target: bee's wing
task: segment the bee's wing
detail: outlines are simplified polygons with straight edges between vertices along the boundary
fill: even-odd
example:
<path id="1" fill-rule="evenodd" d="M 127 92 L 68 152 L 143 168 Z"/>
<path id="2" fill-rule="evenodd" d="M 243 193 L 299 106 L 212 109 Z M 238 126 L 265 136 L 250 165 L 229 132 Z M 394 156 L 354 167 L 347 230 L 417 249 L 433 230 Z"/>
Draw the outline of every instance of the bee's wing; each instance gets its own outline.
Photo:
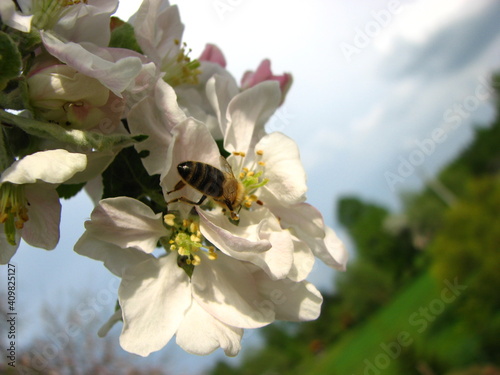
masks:
<path id="1" fill-rule="evenodd" d="M 221 155 L 220 158 L 220 162 L 221 168 L 223 172 L 229 174 L 230 176 L 234 176 L 232 169 L 230 165 L 225 158 Z"/>

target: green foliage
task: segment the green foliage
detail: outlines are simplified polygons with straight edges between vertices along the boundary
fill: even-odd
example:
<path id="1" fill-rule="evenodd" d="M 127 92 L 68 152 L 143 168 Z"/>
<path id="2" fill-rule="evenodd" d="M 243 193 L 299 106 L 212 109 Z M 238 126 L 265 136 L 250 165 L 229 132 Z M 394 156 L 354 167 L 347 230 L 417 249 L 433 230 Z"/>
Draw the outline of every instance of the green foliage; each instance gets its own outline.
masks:
<path id="1" fill-rule="evenodd" d="M 65 143 L 89 150 L 94 149 L 100 151 L 106 151 L 111 150 L 116 147 L 124 147 L 145 139 L 144 135 L 111 134 L 107 135 L 94 132 L 75 129 L 66 129 L 52 123 L 35 120 L 0 110 L 0 120 L 2 123 L 18 127 L 26 133 L 39 138 L 53 140 Z"/>
<path id="2" fill-rule="evenodd" d="M 109 46 L 116 48 L 124 48 L 132 50 L 139 53 L 142 53 L 141 49 L 135 37 L 133 26 L 128 23 L 121 20 L 113 16 L 112 21 L 112 26 L 114 26 L 111 35 Z"/>
<path id="3" fill-rule="evenodd" d="M 363 258 L 350 265 L 349 272 L 339 275 L 337 279 L 337 287 L 343 297 L 342 304 L 345 310 L 350 312 L 352 321 L 357 322 L 362 320 L 373 313 L 381 306 L 385 305 L 392 297 L 396 287 L 393 282 L 392 275 L 373 263 L 366 261 Z"/>
<path id="4" fill-rule="evenodd" d="M 424 247 L 435 235 L 437 231 L 441 228 L 443 221 L 443 216 L 446 209 L 445 203 L 440 199 L 436 195 L 433 191 L 427 188 L 423 192 L 417 193 L 406 193 L 402 198 L 404 203 L 406 216 L 413 235 L 420 240 L 421 247 Z"/>
<path id="5" fill-rule="evenodd" d="M 356 246 L 357 253 L 362 257 L 374 262 L 380 264 L 386 261 L 387 255 L 386 249 L 391 241 L 391 235 L 382 231 L 383 223 L 388 216 L 388 212 L 385 208 L 369 203 L 365 203 L 358 199 L 353 197 L 348 197 L 340 199 L 338 206 L 338 216 L 340 221 L 348 230 Z"/>
<path id="6" fill-rule="evenodd" d="M 433 256 L 432 272 L 438 280 L 457 278 L 467 284 L 467 290 L 457 307 L 457 319 L 467 323 L 469 329 L 481 335 L 483 343 L 483 350 L 489 360 L 500 362 L 500 346 L 497 341 L 500 334 L 500 294 L 498 290 L 500 283 L 500 258 L 498 253 L 500 241 L 500 218 L 497 211 L 500 206 L 500 180 L 494 176 L 470 180 L 466 185 L 465 197 L 447 212 L 444 225 L 430 249 Z"/>
<path id="7" fill-rule="evenodd" d="M 121 196 L 128 196 L 139 200 L 148 205 L 156 212 L 164 211 L 166 209 L 160 186 L 159 175 L 150 176 L 142 165 L 141 159 L 134 147 L 129 147 L 122 149 L 107 169 L 103 173 L 103 181 L 104 189 L 102 198 Z"/>
<path id="8" fill-rule="evenodd" d="M 394 234 L 387 229 L 387 222 L 390 218 L 389 212 L 384 208 L 371 203 L 365 203 L 355 197 L 346 197 L 339 200 L 338 216 L 340 221 L 348 230 L 356 246 L 358 256 L 366 263 L 363 267 L 371 267 L 373 278 L 378 280 L 371 285 L 377 285 L 381 277 L 376 273 L 383 273 L 388 276 L 394 285 L 388 286 L 388 290 L 394 290 L 415 275 L 419 268 L 416 260 L 420 253 L 413 245 L 412 236 L 408 228 L 402 227 Z M 351 261 L 350 270 L 350 274 L 353 266 Z M 351 279 L 355 284 L 357 279 Z"/>
<path id="9" fill-rule="evenodd" d="M 12 39 L 9 35 L 2 31 L 0 31 L 0 90 L 2 90 L 6 87 L 8 82 L 12 79 L 20 75 L 22 66 L 21 55 L 18 50 L 17 47 Z"/>
<path id="10" fill-rule="evenodd" d="M 82 190 L 86 183 L 82 183 L 80 184 L 62 184 L 58 186 L 56 190 L 60 198 L 67 199 L 68 199 L 74 196 L 79 192 Z"/>

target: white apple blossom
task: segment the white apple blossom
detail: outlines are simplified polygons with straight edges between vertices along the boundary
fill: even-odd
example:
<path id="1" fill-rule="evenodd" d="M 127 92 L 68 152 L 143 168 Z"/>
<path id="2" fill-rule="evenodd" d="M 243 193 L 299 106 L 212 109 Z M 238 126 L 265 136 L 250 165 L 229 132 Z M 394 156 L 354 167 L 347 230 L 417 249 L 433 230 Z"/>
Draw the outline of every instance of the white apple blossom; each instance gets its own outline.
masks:
<path id="1" fill-rule="evenodd" d="M 175 5 L 170 5 L 168 0 L 144 0 L 136 13 L 130 20 L 134 27 L 136 39 L 144 54 L 155 63 L 161 73 L 162 78 L 173 87 L 185 83 L 197 83 L 197 76 L 201 73 L 198 69 L 199 63 L 196 59 L 192 61 L 188 56 L 190 51 L 186 49 L 186 45 L 181 43 L 184 26 L 181 22 L 178 7 Z"/>
<path id="2" fill-rule="evenodd" d="M 227 159 L 231 165 L 235 178 L 239 180 L 244 188 L 244 196 L 239 214 L 240 220 L 237 226 L 225 217 L 221 209 L 208 205 L 207 209 L 197 208 L 202 234 L 225 253 L 237 259 L 250 261 L 267 271 L 272 278 L 288 277 L 298 281 L 305 279 L 311 270 L 316 257 L 335 269 L 344 270 L 347 259 L 347 253 L 342 243 L 324 223 L 321 214 L 313 207 L 305 203 L 307 189 L 305 172 L 302 166 L 297 144 L 279 131 L 267 135 L 263 127 L 280 102 L 280 90 L 277 82 L 268 81 L 258 84 L 231 98 L 224 94 L 228 81 L 221 76 L 214 76 L 206 87 L 219 120 L 220 132 L 224 134 L 224 149 L 232 153 Z M 202 161 L 220 168 L 218 149 L 213 141 L 203 141 L 209 137 L 208 132 L 198 127 L 194 130 L 187 129 L 184 125 L 178 125 L 172 132 L 165 172 L 162 176 L 163 191 L 172 191 L 179 177 L 175 166 L 187 160 Z M 270 250 L 260 254 L 235 251 L 229 239 L 234 235 L 245 236 L 244 228 L 248 228 L 253 224 L 266 223 L 273 228 L 271 237 L 274 241 Z M 181 194 L 192 202 L 197 202 L 202 194 L 189 187 L 171 195 L 171 199 Z M 182 209 L 171 205 L 175 209 Z"/>
<path id="3" fill-rule="evenodd" d="M 204 237 L 225 254 L 237 259 L 251 262 L 268 272 L 269 276 L 276 279 L 290 277 L 297 281 L 305 279 L 311 270 L 316 256 L 333 268 L 344 269 L 346 252 L 340 243 L 334 246 L 325 240 L 326 228 L 318 211 L 305 203 L 307 186 L 305 173 L 301 163 L 298 148 L 293 140 L 281 133 L 265 134 L 264 125 L 280 103 L 281 93 L 277 82 L 268 81 L 256 85 L 239 94 L 228 96 L 226 88 L 231 86 L 231 81 L 215 75 L 206 86 L 218 120 L 219 133 L 225 135 L 224 148 L 231 153 L 227 160 L 231 164 L 233 173 L 243 188 L 243 196 L 237 225 L 225 216 L 223 208 L 214 205 L 209 198 L 206 204 L 196 209 L 201 231 Z M 189 185 L 172 193 L 180 177 L 176 166 L 187 161 L 203 162 L 221 170 L 220 151 L 207 126 L 186 116 L 176 103 L 175 91 L 166 83 L 159 81 L 155 90 L 155 95 L 140 102 L 129 112 L 129 124 L 133 133 L 141 130 L 151 138 L 135 146 L 139 150 L 149 150 L 149 155 L 142 161 L 149 173 L 161 174 L 161 181 L 166 203 L 180 198 L 197 203 L 204 194 Z M 245 238 L 266 238 L 272 246 L 262 253 L 245 245 Z M 306 220 L 314 218 L 316 230 L 300 231 L 301 223 L 288 218 L 298 215 Z M 183 216 L 188 216 L 192 206 L 183 202 L 169 203 L 168 209 L 181 212 Z"/>
<path id="4" fill-rule="evenodd" d="M 227 255 L 237 259 L 251 262 L 265 270 L 274 279 L 285 278 L 290 271 L 293 261 L 293 243 L 290 233 L 281 229 L 278 219 L 271 213 L 267 207 L 258 205 L 250 211 L 248 202 L 253 201 L 252 193 L 256 186 L 262 185 L 266 182 L 247 177 L 242 180 L 246 208 L 241 210 L 237 224 L 228 219 L 229 212 L 223 213 L 223 207 L 214 206 L 210 199 L 207 204 L 196 208 L 197 214 L 194 219 L 199 221 L 201 234 L 221 251 Z M 189 216 L 192 206 L 183 202 L 172 202 L 181 197 L 193 202 L 199 201 L 203 194 L 190 186 L 186 186 L 178 191 L 172 192 L 180 179 L 177 167 L 180 163 L 189 160 L 199 161 L 222 169 L 219 150 L 206 126 L 190 118 L 179 124 L 172 130 L 173 138 L 168 150 L 164 172 L 161 177 L 161 183 L 166 201 L 170 202 L 168 207 L 169 211 L 179 211 L 183 217 Z M 239 176 L 233 177 L 239 181 Z"/>
<path id="5" fill-rule="evenodd" d="M 34 153 L 16 161 L 0 175 L 0 220 L 2 231 L 0 238 L 0 264 L 7 264 L 18 248 L 20 237 L 30 245 L 50 250 L 55 247 L 59 239 L 59 227 L 61 207 L 56 189 L 58 185 L 67 181 L 79 173 L 84 171 L 87 164 L 87 156 L 83 154 L 71 153 L 65 150 L 52 150 Z"/>
<path id="6" fill-rule="evenodd" d="M 277 319 L 299 321 L 316 319 L 319 314 L 322 298 L 314 286 L 306 281 L 296 282 L 287 279 L 273 280 L 260 268 L 250 263 L 234 259 L 200 243 L 200 230 L 195 222 L 180 219 L 171 214 L 156 214 L 141 202 L 125 197 L 103 199 L 92 213 L 91 220 L 86 222 L 86 231 L 75 246 L 75 250 L 80 254 L 102 261 L 109 270 L 122 279 L 118 294 L 123 322 L 120 344 L 127 351 L 145 356 L 162 348 L 175 334 L 177 343 L 185 350 L 194 354 L 205 355 L 220 347 L 231 357 L 239 352 L 243 329 L 263 327 Z M 158 241 L 171 245 L 167 254 L 156 257 L 151 253 Z M 118 310 L 101 331 L 103 335 L 120 317 Z"/>

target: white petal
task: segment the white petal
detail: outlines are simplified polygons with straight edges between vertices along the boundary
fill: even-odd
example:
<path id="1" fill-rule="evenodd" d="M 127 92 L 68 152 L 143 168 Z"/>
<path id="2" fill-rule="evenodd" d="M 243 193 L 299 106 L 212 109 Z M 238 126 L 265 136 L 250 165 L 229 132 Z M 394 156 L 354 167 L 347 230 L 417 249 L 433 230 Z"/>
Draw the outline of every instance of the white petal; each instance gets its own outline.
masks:
<path id="1" fill-rule="evenodd" d="M 101 83 L 119 97 L 122 97 L 122 92 L 133 84 L 135 78 L 141 71 L 143 62 L 140 56 L 133 51 L 129 51 L 129 56 L 120 58 L 116 62 L 110 56 L 106 59 L 98 55 L 105 55 L 108 50 L 111 56 L 112 49 L 107 50 L 96 46 L 84 43 L 80 44 L 69 42 L 64 43 L 51 33 L 41 31 L 40 34 L 45 47 L 49 53 L 68 65 L 76 69 L 81 73 L 99 80 Z"/>
<path id="2" fill-rule="evenodd" d="M 229 102 L 238 94 L 239 90 L 237 85 L 233 77 L 229 75 L 216 75 L 209 79 L 206 85 L 206 95 L 219 121 L 221 134 L 225 134 L 227 127 L 227 119 L 226 115 Z"/>
<path id="3" fill-rule="evenodd" d="M 305 242 L 301 241 L 296 237 L 292 236 L 294 246 L 293 257 L 293 264 L 287 277 L 294 281 L 301 281 L 305 279 L 309 274 L 314 266 L 315 260 L 314 255 L 309 247 Z"/>
<path id="4" fill-rule="evenodd" d="M 191 290 L 188 276 L 182 269 L 177 266 L 177 254 L 173 253 L 166 257 L 145 261 L 130 269 L 125 273 L 118 292 L 119 296 L 119 302 L 123 312 L 124 323 L 120 339 L 120 343 L 123 349 L 129 352 L 145 356 L 164 347 L 178 329 L 191 303 Z"/>
<path id="5" fill-rule="evenodd" d="M 86 154 L 87 158 L 87 165 L 85 169 L 81 172 L 76 173 L 76 174 L 64 183 L 71 184 L 77 184 L 81 183 L 86 182 L 100 176 L 103 171 L 109 166 L 114 159 L 117 153 L 110 151 L 105 152 L 93 152 L 89 154 Z"/>
<path id="6" fill-rule="evenodd" d="M 28 213 L 29 219 L 24 225 L 22 232 L 22 236 L 25 241 L 32 246 L 42 248 L 49 250 L 54 249 L 58 242 L 60 234 L 59 229 L 61 213 L 61 206 L 57 192 L 51 185 L 41 184 L 29 185 L 25 187 L 25 194 L 26 198 L 29 203 Z"/>
<path id="7" fill-rule="evenodd" d="M 239 225 L 232 224 L 219 208 L 219 210 L 206 211 L 196 208 L 200 218 L 200 230 L 204 237 L 206 238 L 218 248 L 228 255 L 235 257 L 239 254 L 247 252 L 252 254 L 261 253 L 270 249 L 272 245 L 267 239 L 261 239 L 259 230 L 261 226 L 261 221 L 248 222 L 246 214 L 241 217 Z"/>
<path id="8" fill-rule="evenodd" d="M 176 5 L 170 6 L 167 0 L 145 0 L 142 3 L 135 16 L 134 25 L 135 34 L 137 41 L 144 53 L 157 63 L 161 65 L 161 59 L 171 57 L 178 53 L 179 47 L 178 42 L 182 40 L 182 35 L 184 30 L 184 26 L 181 22 L 178 8 Z"/>
<path id="9" fill-rule="evenodd" d="M 288 279 L 274 281 L 269 279 L 265 273 L 259 270 L 254 273 L 255 278 L 260 292 L 263 297 L 274 310 L 276 313 L 276 319 L 292 321 L 307 321 L 316 319 L 319 316 L 323 299 L 319 291 L 309 281 L 295 282 Z"/>
<path id="10" fill-rule="evenodd" d="M 261 304 L 262 300 L 257 291 L 257 286 L 253 277 L 244 263 L 221 254 L 213 261 L 209 260 L 204 254 L 200 253 L 202 260 L 200 265 L 196 266 L 191 279 L 194 299 L 204 310 L 222 322 L 234 327 L 245 328 L 257 328 L 271 323 L 274 319 L 274 311 Z"/>
<path id="11" fill-rule="evenodd" d="M 15 162 L 3 172 L 0 179 L 0 183 L 9 182 L 16 184 L 30 184 L 39 181 L 43 181 L 54 184 L 59 184 L 66 181 L 78 172 L 83 171 L 87 164 L 87 159 L 86 155 L 77 153 L 71 153 L 65 150 L 58 149 L 53 150 L 38 152 L 27 156 Z"/>
<path id="12" fill-rule="evenodd" d="M 127 197 L 118 197 L 116 198 L 108 198 L 100 201 L 99 205 L 95 207 L 91 215 L 91 220 L 85 223 L 85 227 L 90 234 L 96 238 L 119 246 L 123 248 L 132 247 L 150 254 L 155 250 L 159 238 L 168 234 L 162 223 L 162 213 L 155 214 L 148 206 L 137 200 Z"/>
<path id="13" fill-rule="evenodd" d="M 20 13 L 15 10 L 15 3 L 10 1 L 2 1 L 0 4 L 0 14 L 2 22 L 7 25 L 22 32 L 26 33 L 30 32 L 33 15 L 26 16 Z"/>
<path id="14" fill-rule="evenodd" d="M 243 329 L 229 326 L 216 319 L 204 310 L 194 300 L 179 328 L 176 335 L 176 343 L 180 346 L 187 352 L 198 355 L 205 355 L 209 354 L 220 347 L 224 350 L 226 355 L 231 356 L 237 355 L 241 348 L 240 342 L 243 334 Z"/>
<path id="15" fill-rule="evenodd" d="M 132 107 L 127 117 L 130 128 L 132 134 L 143 134 L 148 135 L 148 138 L 142 142 L 136 143 L 135 148 L 139 151 L 147 150 L 151 153 L 142 160 L 144 165 L 149 174 L 160 174 L 165 168 L 167 150 L 172 140 L 171 130 L 178 124 L 187 118 L 184 113 L 177 104 L 177 98 L 173 89 L 165 82 L 160 78 L 156 85 L 152 96 L 148 96 Z"/>
<path id="16" fill-rule="evenodd" d="M 147 254 L 142 251 L 131 248 L 124 249 L 116 245 L 96 239 L 87 232 L 85 232 L 76 243 L 74 247 L 75 252 L 81 255 L 103 262 L 106 268 L 107 268 L 114 274 L 119 277 L 122 277 L 125 270 L 148 259 L 155 258 L 152 254 Z"/>
<path id="17" fill-rule="evenodd" d="M 251 211 L 241 210 L 239 225 L 232 224 L 220 210 L 204 211 L 197 208 L 200 218 L 200 230 L 205 237 L 220 250 L 226 254 L 237 259 L 251 262 L 264 269 L 273 278 L 282 278 L 287 276 L 293 263 L 293 243 L 289 233 L 281 229 L 279 221 L 266 207 Z"/>
<path id="18" fill-rule="evenodd" d="M 84 189 L 85 191 L 92 201 L 94 206 L 96 206 L 102 197 L 103 195 L 104 186 L 103 185 L 102 176 L 98 176 L 90 180 L 85 184 Z"/>
<path id="19" fill-rule="evenodd" d="M 278 82 L 274 81 L 266 81 L 244 91 L 233 98 L 228 106 L 227 115 L 229 122 L 224 142 L 224 147 L 228 152 L 238 151 L 249 152 L 261 137 L 265 134 L 264 125 L 279 106 L 281 99 L 281 94 Z"/>
<path id="20" fill-rule="evenodd" d="M 264 203 L 268 206 L 271 206 L 271 210 L 276 216 L 280 217 L 282 226 L 285 228 L 292 227 L 297 230 L 300 234 L 298 237 L 302 240 L 306 237 L 312 239 L 323 238 L 325 235 L 324 227 L 325 227 L 323 218 L 320 212 L 313 206 L 307 203 L 302 203 L 291 205 L 284 205 L 276 199 L 266 199 Z"/>
<path id="21" fill-rule="evenodd" d="M 256 150 L 262 150 L 264 153 L 262 159 L 265 163 L 265 176 L 270 181 L 262 188 L 271 192 L 279 201 L 289 204 L 304 202 L 307 189 L 305 171 L 302 165 L 297 144 L 290 138 L 279 132 L 274 132 L 262 138 L 255 147 Z"/>
<path id="22" fill-rule="evenodd" d="M 54 31 L 59 35 L 63 36 L 66 40 L 70 40 L 74 42 L 79 42 L 88 41 L 100 46 L 107 47 L 109 43 L 110 35 L 110 28 L 109 23 L 111 14 L 115 12 L 118 5 L 118 0 L 101 0 L 93 4 L 80 2 L 80 3 L 75 2 L 72 6 L 68 7 L 59 19 L 54 27 Z"/>
<path id="23" fill-rule="evenodd" d="M 327 265 L 341 271 L 346 271 L 346 264 L 348 260 L 348 253 L 342 241 L 338 237 L 335 233 L 330 227 L 326 226 L 325 231 L 324 247 L 319 247 L 315 248 L 315 255 L 323 261 Z"/>
<path id="24" fill-rule="evenodd" d="M 345 270 L 348 255 L 344 245 L 331 228 L 327 227 L 320 212 L 315 208 L 307 203 L 303 203 L 287 206 L 276 204 L 277 200 L 269 200 L 264 201 L 270 206 L 274 214 L 281 218 L 281 225 L 285 228 L 290 228 L 296 234 L 297 238 L 306 243 L 312 251 L 314 255 L 324 262 L 326 265 L 342 271 Z"/>

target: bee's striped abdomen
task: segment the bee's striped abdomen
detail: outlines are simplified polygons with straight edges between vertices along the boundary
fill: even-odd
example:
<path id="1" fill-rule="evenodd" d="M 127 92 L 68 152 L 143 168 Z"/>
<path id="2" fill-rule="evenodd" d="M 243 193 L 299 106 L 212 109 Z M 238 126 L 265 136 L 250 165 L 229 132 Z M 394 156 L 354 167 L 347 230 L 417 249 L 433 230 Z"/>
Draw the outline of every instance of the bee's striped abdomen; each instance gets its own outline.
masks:
<path id="1" fill-rule="evenodd" d="M 199 162 L 187 161 L 186 162 L 180 163 L 177 168 L 180 175 L 185 182 L 202 193 L 211 197 L 220 197 L 223 193 L 224 174 L 219 170 L 211 165 Z"/>

